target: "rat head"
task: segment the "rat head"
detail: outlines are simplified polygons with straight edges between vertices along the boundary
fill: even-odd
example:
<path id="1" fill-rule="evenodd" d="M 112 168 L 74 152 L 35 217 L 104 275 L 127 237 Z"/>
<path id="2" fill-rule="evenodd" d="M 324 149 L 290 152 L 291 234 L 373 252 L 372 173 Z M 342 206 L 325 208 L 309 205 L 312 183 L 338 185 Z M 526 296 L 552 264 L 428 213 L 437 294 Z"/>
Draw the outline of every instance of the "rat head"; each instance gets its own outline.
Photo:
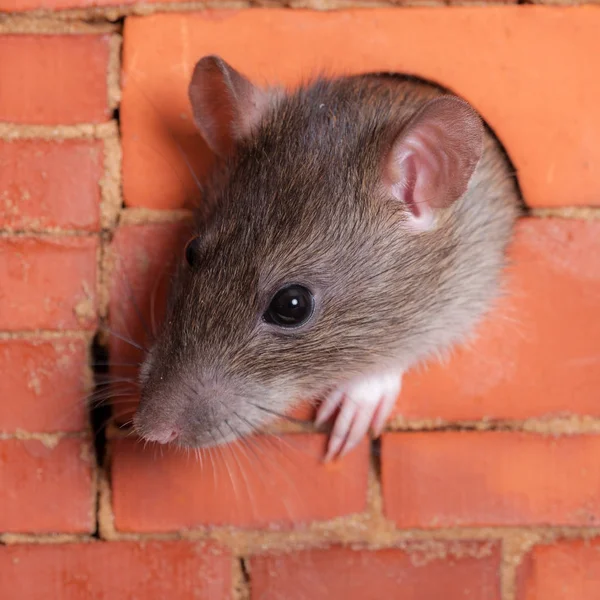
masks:
<path id="1" fill-rule="evenodd" d="M 420 110 L 405 108 L 378 86 L 385 85 L 375 78 L 348 78 L 314 83 L 289 95 L 258 88 L 218 57 L 206 57 L 196 65 L 189 90 L 195 121 L 207 144 L 222 160 L 202 200 L 209 214 L 199 222 L 183 254 L 162 330 L 142 369 L 142 398 L 134 423 L 145 439 L 194 446 L 221 444 L 251 432 L 301 399 L 312 398 L 339 382 L 377 367 L 393 356 L 410 355 L 421 341 L 428 314 L 437 308 L 426 292 L 440 279 L 434 264 L 443 258 L 426 246 L 439 225 L 439 216 L 464 193 L 483 149 L 480 119 L 466 103 L 449 96 L 423 102 Z"/>

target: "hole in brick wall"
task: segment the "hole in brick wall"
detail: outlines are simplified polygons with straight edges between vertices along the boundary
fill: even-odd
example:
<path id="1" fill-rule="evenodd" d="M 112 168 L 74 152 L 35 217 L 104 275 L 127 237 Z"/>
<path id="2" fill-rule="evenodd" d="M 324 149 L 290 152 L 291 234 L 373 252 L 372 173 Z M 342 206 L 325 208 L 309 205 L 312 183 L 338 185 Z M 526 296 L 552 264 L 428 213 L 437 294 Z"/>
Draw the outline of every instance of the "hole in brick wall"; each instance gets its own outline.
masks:
<path id="1" fill-rule="evenodd" d="M 244 598 L 248 594 L 251 583 L 249 568 L 245 558 L 240 558 L 240 569 L 242 577 L 240 584 L 243 589 L 239 591 L 239 596 Z M 243 593 L 246 592 L 246 594 Z"/>
<path id="2" fill-rule="evenodd" d="M 109 402 L 95 402 L 90 405 L 89 416 L 93 434 L 95 452 L 97 464 L 100 469 L 103 466 L 106 453 L 106 429 L 112 417 L 112 409 Z M 99 397 L 106 389 L 105 383 L 109 372 L 109 356 L 107 347 L 101 344 L 98 333 L 93 341 L 92 348 L 92 358 L 94 377 L 95 391 Z"/>
<path id="3" fill-rule="evenodd" d="M 373 463 L 374 470 L 378 480 L 381 480 L 381 442 L 380 438 L 371 440 L 371 455 Z"/>
<path id="4" fill-rule="evenodd" d="M 496 141 L 509 166 L 509 170 L 514 175 L 514 179 L 517 190 L 520 208 L 523 215 L 529 214 L 529 209 L 524 200 L 517 172 L 508 152 L 496 133 L 488 123 L 482 119 L 486 130 Z M 374 72 L 370 74 L 380 77 L 383 77 L 395 79 L 400 78 L 403 80 L 429 85 L 434 87 L 443 92 L 448 93 L 455 94 L 461 97 L 460 90 L 450 90 L 435 81 L 423 78 L 416 75 L 410 75 L 402 73 L 390 72 Z M 533 0 L 517 0 L 518 4 L 531 4 Z"/>
<path id="5" fill-rule="evenodd" d="M 116 123 L 119 134 L 120 138 L 121 137 L 121 133 L 120 108 L 118 105 L 113 111 L 112 116 L 112 121 L 113 119 Z M 126 207 L 124 200 L 122 198 L 121 206 L 121 210 L 125 209 Z"/>

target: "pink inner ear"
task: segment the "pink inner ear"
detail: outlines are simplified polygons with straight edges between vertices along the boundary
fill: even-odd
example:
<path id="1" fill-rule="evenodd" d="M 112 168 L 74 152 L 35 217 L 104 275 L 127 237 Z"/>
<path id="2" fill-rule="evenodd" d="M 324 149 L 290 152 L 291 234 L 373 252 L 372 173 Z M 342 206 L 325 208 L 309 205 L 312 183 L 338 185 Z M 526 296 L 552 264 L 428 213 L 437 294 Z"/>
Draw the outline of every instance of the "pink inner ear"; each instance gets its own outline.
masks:
<path id="1" fill-rule="evenodd" d="M 393 144 L 387 160 L 386 177 L 393 196 L 406 205 L 412 216 L 422 227 L 427 228 L 432 224 L 436 210 L 450 206 L 464 194 L 483 152 L 483 129 L 480 118 L 470 106 L 457 98 L 448 96 L 430 101 L 413 119 Z"/>

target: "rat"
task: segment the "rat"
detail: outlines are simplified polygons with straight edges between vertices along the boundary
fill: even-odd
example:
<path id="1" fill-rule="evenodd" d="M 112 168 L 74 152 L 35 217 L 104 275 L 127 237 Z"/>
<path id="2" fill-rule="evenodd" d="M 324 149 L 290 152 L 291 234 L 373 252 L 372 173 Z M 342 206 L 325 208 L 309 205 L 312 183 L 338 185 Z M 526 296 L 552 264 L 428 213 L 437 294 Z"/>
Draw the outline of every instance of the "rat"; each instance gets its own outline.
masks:
<path id="1" fill-rule="evenodd" d="M 469 336 L 501 292 L 507 250 L 519 212 L 519 194 L 514 171 L 499 144 L 470 104 L 433 84 L 408 76 L 377 73 L 316 79 L 291 91 L 256 86 L 219 56 L 205 56 L 196 64 L 188 90 L 196 127 L 218 160 L 206 183 L 191 238 L 185 246 L 169 297 L 165 321 L 140 370 L 141 398 L 134 420 L 136 431 L 147 440 L 189 447 L 212 447 L 252 434 L 305 398 L 321 398 L 315 421 L 320 426 L 335 415 L 326 451 L 326 461 L 349 452 L 370 432 L 379 437 L 401 391 L 403 373 L 421 362 L 442 356 Z"/>

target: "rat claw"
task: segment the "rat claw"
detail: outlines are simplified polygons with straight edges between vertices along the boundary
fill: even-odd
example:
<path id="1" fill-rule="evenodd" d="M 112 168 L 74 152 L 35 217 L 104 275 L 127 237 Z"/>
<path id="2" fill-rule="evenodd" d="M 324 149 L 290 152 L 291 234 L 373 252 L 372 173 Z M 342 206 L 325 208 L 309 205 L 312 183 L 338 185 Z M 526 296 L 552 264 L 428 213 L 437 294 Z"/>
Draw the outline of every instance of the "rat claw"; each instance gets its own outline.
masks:
<path id="1" fill-rule="evenodd" d="M 396 381 L 392 381 L 387 392 L 380 401 L 373 420 L 372 429 L 373 437 L 377 438 L 381 435 L 387 419 L 391 413 L 395 405 L 401 390 L 403 374 L 401 372 Z"/>
<path id="2" fill-rule="evenodd" d="M 335 391 L 327 397 L 318 410 L 316 424 L 320 425 L 326 421 L 339 406 L 340 410 L 335 422 L 328 445 L 325 462 L 329 461 L 336 455 L 343 456 L 353 449 L 368 432 L 370 426 L 373 431 L 374 437 L 378 437 L 383 429 L 387 418 L 392 411 L 401 389 L 402 373 L 389 373 L 360 379 Z"/>
<path id="3" fill-rule="evenodd" d="M 329 442 L 327 453 L 325 457 L 325 462 L 329 462 L 332 458 L 338 454 L 346 439 L 357 411 L 359 407 L 357 403 L 344 397 L 341 408 L 334 425 Z"/>
<path id="4" fill-rule="evenodd" d="M 334 391 L 320 404 L 315 421 L 316 426 L 320 426 L 328 420 L 341 403 L 344 392 L 342 388 Z"/>
<path id="5" fill-rule="evenodd" d="M 388 395 L 383 397 L 377 409 L 373 420 L 372 429 L 372 434 L 374 438 L 378 438 L 382 433 L 387 419 L 391 413 L 395 405 L 397 399 L 396 395 Z"/>
<path id="6" fill-rule="evenodd" d="M 344 456 L 358 445 L 362 439 L 368 432 L 375 413 L 379 405 L 370 403 L 366 404 L 359 404 L 354 418 L 344 444 L 339 453 L 340 457 Z"/>

